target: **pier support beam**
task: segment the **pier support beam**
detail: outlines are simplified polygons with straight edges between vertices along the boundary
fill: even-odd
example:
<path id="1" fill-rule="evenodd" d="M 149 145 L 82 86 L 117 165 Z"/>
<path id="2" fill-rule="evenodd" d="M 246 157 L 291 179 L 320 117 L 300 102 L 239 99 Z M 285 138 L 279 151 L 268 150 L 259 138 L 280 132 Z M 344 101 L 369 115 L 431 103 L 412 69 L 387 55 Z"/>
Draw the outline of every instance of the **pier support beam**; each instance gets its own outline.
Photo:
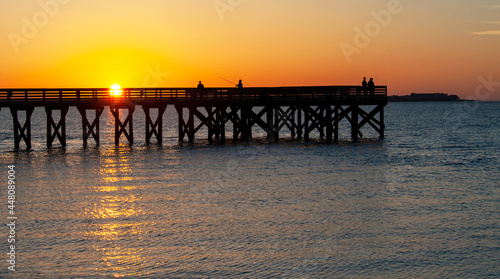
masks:
<path id="1" fill-rule="evenodd" d="M 183 142 L 186 131 L 186 127 L 183 115 L 183 107 L 177 106 L 175 106 L 178 116 L 178 140 L 179 142 Z"/>
<path id="2" fill-rule="evenodd" d="M 21 140 L 24 140 L 28 151 L 31 149 L 31 117 L 35 107 L 16 108 L 12 107 L 10 108 L 14 123 L 14 140 L 15 148 L 17 151 L 20 147 Z M 20 123 L 18 115 L 18 111 L 25 111 L 26 114 L 25 123 L 23 124 Z"/>
<path id="3" fill-rule="evenodd" d="M 311 116 L 309 110 L 308 112 L 308 107 L 303 107 L 304 117 L 304 121 L 303 125 L 304 129 L 304 139 L 305 141 L 309 141 L 309 124 L 311 121 Z"/>
<path id="4" fill-rule="evenodd" d="M 226 117 L 227 111 L 226 113 L 227 107 L 225 106 L 218 106 L 214 107 L 206 106 L 205 109 L 207 113 L 206 117 L 200 112 L 197 109 L 196 114 L 201 122 L 201 126 L 206 125 L 208 129 L 208 138 L 209 142 L 213 142 L 213 136 L 218 139 L 223 143 L 225 142 L 225 125 L 227 120 Z"/>
<path id="5" fill-rule="evenodd" d="M 195 112 L 196 108 L 194 107 L 187 107 L 188 111 L 188 119 L 186 122 L 184 119 L 184 107 L 179 106 L 175 106 L 178 114 L 178 126 L 179 142 L 183 142 L 186 135 L 188 136 L 188 142 L 190 143 L 194 142 L 195 133 L 194 120 Z"/>
<path id="6" fill-rule="evenodd" d="M 51 148 L 54 140 L 57 137 L 61 145 L 64 147 L 66 146 L 66 116 L 69 109 L 67 105 L 62 107 L 45 107 L 47 115 L 47 148 Z M 58 122 L 56 126 L 56 124 L 52 115 L 53 110 L 60 110 L 60 117 Z M 54 130 L 54 132 L 51 131 Z"/>
<path id="7" fill-rule="evenodd" d="M 205 109 L 207 113 L 206 121 L 208 130 L 208 140 L 211 144 L 213 140 L 213 138 L 214 134 L 217 139 L 219 136 L 217 132 L 215 127 L 216 117 L 214 117 L 214 113 L 216 114 L 217 112 L 217 110 L 214 112 L 212 108 L 211 106 L 206 106 Z"/>
<path id="8" fill-rule="evenodd" d="M 380 138 L 384 138 L 385 136 L 385 130 L 384 107 L 379 105 L 381 107 L 380 112 L 380 119 L 379 117 L 380 125 L 380 130 L 379 132 Z"/>
<path id="9" fill-rule="evenodd" d="M 83 142 L 83 147 L 87 147 L 89 138 L 91 135 L 98 147 L 100 144 L 100 136 L 99 121 L 100 117 L 104 110 L 104 107 L 86 107 L 80 106 L 77 108 L 81 115 L 82 119 Z M 87 110 L 95 110 L 95 115 L 94 119 L 91 124 L 87 117 Z"/>
<path id="10" fill-rule="evenodd" d="M 327 105 L 325 109 L 326 109 L 325 113 L 326 121 L 326 139 L 329 144 L 332 140 L 334 131 L 334 127 L 335 123 L 333 123 L 332 108 L 330 105 Z"/>
<path id="11" fill-rule="evenodd" d="M 215 122 L 212 124 L 214 125 L 214 129 L 216 132 L 216 137 L 219 138 L 222 143 L 224 143 L 226 138 L 225 131 L 225 125 L 227 121 L 227 116 L 226 118 L 227 112 L 227 107 L 225 106 L 218 106 L 216 107 Z"/>
<path id="12" fill-rule="evenodd" d="M 251 140 L 252 136 L 252 131 L 251 114 L 254 112 L 252 111 L 253 107 L 251 106 L 243 106 L 241 107 L 240 126 L 240 130 L 242 139 L 247 140 Z"/>
<path id="13" fill-rule="evenodd" d="M 266 131 L 268 140 L 272 140 L 276 142 L 278 142 L 279 138 L 279 130 L 276 124 L 277 120 L 278 122 L 276 108 L 270 105 L 265 107 L 266 113 L 266 125 L 262 128 Z M 255 122 L 258 123 L 259 125 L 259 122 Z M 260 121 L 260 116 L 259 119 Z"/>
<path id="14" fill-rule="evenodd" d="M 135 109 L 135 105 L 124 105 L 122 106 L 111 106 L 110 109 L 115 119 L 115 145 L 119 145 L 119 140 L 121 135 L 124 134 L 128 141 L 129 145 L 133 145 L 134 141 L 133 136 L 133 113 Z M 120 118 L 120 110 L 128 110 L 128 113 L 123 123 Z M 128 130 L 127 128 L 128 125 Z"/>
<path id="15" fill-rule="evenodd" d="M 233 141 L 237 140 L 241 132 L 241 126 L 242 128 L 241 122 L 241 118 L 239 114 L 238 115 L 238 111 L 240 111 L 240 107 L 238 106 L 231 106 L 230 105 L 229 110 L 226 114 L 227 121 L 231 121 L 233 125 Z"/>
<path id="16" fill-rule="evenodd" d="M 146 119 L 146 144 L 149 145 L 153 134 L 156 138 L 159 145 L 160 143 L 161 145 L 163 136 L 162 130 L 163 124 L 162 118 L 163 120 L 163 115 L 167 107 L 168 106 L 158 106 L 154 107 L 154 106 L 143 105 L 142 107 L 145 113 Z M 151 109 L 154 109 L 152 108 L 156 108 L 158 113 L 157 112 L 157 117 L 155 121 L 151 118 Z"/>
<path id="17" fill-rule="evenodd" d="M 188 117 L 187 128 L 187 132 L 189 144 L 194 142 L 195 135 L 194 120 L 194 110 L 197 108 L 193 107 L 189 107 L 188 109 L 189 119 Z"/>
<path id="18" fill-rule="evenodd" d="M 351 111 L 351 137 L 353 141 L 357 141 L 359 139 L 358 134 L 359 136 L 359 128 L 358 111 L 359 108 L 358 105 L 351 105 L 350 109 Z"/>
<path id="19" fill-rule="evenodd" d="M 340 123 L 339 114 L 339 105 L 335 105 L 334 112 L 334 118 L 333 122 L 334 128 L 333 134 L 334 132 L 334 143 L 338 143 L 339 139 L 339 121 Z"/>
<path id="20" fill-rule="evenodd" d="M 302 140 L 303 132 L 303 121 L 302 123 L 303 116 L 302 114 L 303 110 L 300 106 L 296 108 L 297 120 L 297 121 L 295 125 L 297 135 L 297 139 Z"/>
<path id="21" fill-rule="evenodd" d="M 282 128 L 286 126 L 290 131 L 291 133 L 291 137 L 294 138 L 295 136 L 295 116 L 295 112 L 293 107 L 292 106 L 285 108 L 278 106 L 277 105 L 274 109 L 275 117 L 275 122 L 276 130 L 279 135 L 279 132 Z"/>

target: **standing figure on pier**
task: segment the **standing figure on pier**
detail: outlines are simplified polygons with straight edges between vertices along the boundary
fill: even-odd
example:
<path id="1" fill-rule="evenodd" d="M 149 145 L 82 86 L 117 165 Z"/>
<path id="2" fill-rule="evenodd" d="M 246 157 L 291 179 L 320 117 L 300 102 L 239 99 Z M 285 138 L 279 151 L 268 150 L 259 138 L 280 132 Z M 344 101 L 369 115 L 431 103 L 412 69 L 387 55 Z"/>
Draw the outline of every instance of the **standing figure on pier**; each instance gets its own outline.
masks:
<path id="1" fill-rule="evenodd" d="M 198 95 L 199 94 L 201 98 L 203 98 L 205 94 L 205 91 L 204 86 L 200 80 L 199 83 L 197 87 L 198 91 Z"/>
<path id="2" fill-rule="evenodd" d="M 243 90 L 241 90 L 243 87 L 242 81 L 241 78 L 236 86 L 239 90 L 238 90 L 239 92 L 238 93 L 240 97 L 240 99 L 243 99 L 244 98 L 241 91 Z"/>
<path id="3" fill-rule="evenodd" d="M 371 97 L 374 97 L 375 91 L 375 87 L 374 83 L 373 78 L 370 78 L 370 79 L 368 83 L 368 89 L 370 93 Z"/>
<path id="4" fill-rule="evenodd" d="M 362 86 L 362 90 L 365 96 L 367 96 L 368 92 L 367 85 L 366 77 L 363 77 Z"/>

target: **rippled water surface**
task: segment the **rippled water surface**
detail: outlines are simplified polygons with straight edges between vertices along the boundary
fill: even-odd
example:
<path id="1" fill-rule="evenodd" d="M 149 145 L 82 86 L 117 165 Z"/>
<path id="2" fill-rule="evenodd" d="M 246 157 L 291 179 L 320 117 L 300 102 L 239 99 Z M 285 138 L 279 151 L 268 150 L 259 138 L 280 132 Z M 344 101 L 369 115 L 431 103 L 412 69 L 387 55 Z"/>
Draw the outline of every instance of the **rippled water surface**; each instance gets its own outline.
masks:
<path id="1" fill-rule="evenodd" d="M 256 139 L 248 143 L 209 144 L 200 137 L 194 145 L 176 143 L 176 116 L 170 109 L 165 117 L 166 141 L 162 146 L 145 147 L 142 112 L 136 111 L 136 145 L 113 145 L 113 122 L 109 113 L 105 113 L 101 121 L 102 147 L 82 148 L 81 121 L 77 111 L 70 110 L 68 124 L 68 147 L 47 149 L 45 145 L 45 111 L 37 109 L 33 117 L 33 151 L 13 151 L 12 120 L 8 109 L 0 110 L 0 166 L 6 175 L 10 164 L 15 164 L 17 189 L 16 272 L 7 272 L 8 228 L 3 229 L 1 277 L 24 278 L 222 278 L 500 278 L 499 204 L 500 156 L 500 103 L 390 103 L 386 109 L 386 140 L 365 139 L 357 143 L 326 144 L 318 141 L 308 143 L 288 140 L 267 144 L 261 131 L 255 130 Z M 7 205 L 7 189 L 5 185 L 0 196 Z M 375 133 L 365 130 L 365 137 L 374 137 Z M 6 207 L 0 213 L 7 223 Z M 347 139 L 349 132 L 344 128 L 342 137 Z"/>

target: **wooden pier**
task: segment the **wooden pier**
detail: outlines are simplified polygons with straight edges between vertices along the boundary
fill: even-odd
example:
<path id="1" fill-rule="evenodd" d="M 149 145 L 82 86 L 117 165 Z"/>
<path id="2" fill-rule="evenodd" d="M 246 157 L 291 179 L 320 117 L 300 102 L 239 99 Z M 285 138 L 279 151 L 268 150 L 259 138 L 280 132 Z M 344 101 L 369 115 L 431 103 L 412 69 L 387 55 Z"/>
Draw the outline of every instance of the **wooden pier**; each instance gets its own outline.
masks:
<path id="1" fill-rule="evenodd" d="M 66 146 L 66 118 L 69 107 L 76 107 L 82 118 L 83 145 L 87 147 L 89 139 L 93 139 L 96 145 L 100 144 L 99 118 L 104 110 L 108 106 L 115 119 L 115 144 L 118 145 L 123 134 L 131 146 L 134 142 L 133 117 L 136 106 L 141 106 L 146 118 L 146 143 L 149 144 L 154 137 L 161 145 L 163 134 L 163 116 L 167 106 L 175 107 L 178 117 L 178 136 L 180 143 L 186 139 L 192 143 L 198 131 L 205 126 L 208 130 L 208 138 L 210 142 L 215 138 L 222 142 L 226 140 L 226 127 L 232 125 L 232 139 L 251 139 L 253 126 L 258 126 L 266 132 L 269 139 L 277 141 L 283 128 L 287 126 L 292 138 L 309 140 L 311 131 L 318 131 L 321 137 L 328 141 L 339 142 L 339 123 L 345 118 L 351 125 L 351 138 L 354 142 L 363 136 L 359 129 L 368 124 L 379 134 L 380 138 L 384 138 L 384 108 L 387 104 L 387 86 L 376 86 L 374 92 L 366 92 L 359 86 L 308 86 L 306 87 L 259 87 L 237 88 L 122 88 L 119 95 L 109 88 L 51 89 L 0 89 L 0 109 L 9 108 L 13 119 L 15 149 L 19 149 L 23 140 L 27 149 L 31 149 L 31 115 L 36 107 L 44 107 L 47 114 L 47 147 L 51 148 L 56 138 L 62 146 Z M 21 123 L 19 113 L 25 113 L 25 122 Z M 126 113 L 126 118 L 122 122 L 120 113 Z M 157 117 L 153 119 L 152 112 L 157 110 Z"/>

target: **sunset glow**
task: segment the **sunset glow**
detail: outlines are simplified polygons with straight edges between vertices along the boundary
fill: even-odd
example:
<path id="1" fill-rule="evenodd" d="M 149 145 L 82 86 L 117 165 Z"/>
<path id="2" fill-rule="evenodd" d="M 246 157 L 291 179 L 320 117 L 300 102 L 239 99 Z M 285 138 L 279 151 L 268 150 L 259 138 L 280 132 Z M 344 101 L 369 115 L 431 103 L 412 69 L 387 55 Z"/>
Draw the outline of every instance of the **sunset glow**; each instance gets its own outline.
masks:
<path id="1" fill-rule="evenodd" d="M 123 95 L 122 94 L 123 90 L 122 90 L 120 85 L 116 84 L 114 84 L 109 88 L 111 88 L 110 93 L 110 95 L 115 97 Z"/>
<path id="2" fill-rule="evenodd" d="M 363 76 L 373 77 L 377 85 L 387 85 L 390 93 L 404 95 L 413 92 L 441 92 L 487 100 L 500 100 L 500 56 L 497 49 L 500 44 L 500 22 L 498 1 L 491 0 L 423 1 L 397 0 L 363 1 L 263 1 L 192 0 L 186 1 L 139 1 L 97 0 L 79 1 L 46 0 L 42 1 L 0 1 L 1 51 L 0 88 L 18 87 L 106 87 L 116 82 L 128 87 L 195 87 L 200 79 L 207 86 L 231 86 L 218 76 L 234 81 L 242 79 L 245 86 L 324 85 L 360 84 Z"/>

